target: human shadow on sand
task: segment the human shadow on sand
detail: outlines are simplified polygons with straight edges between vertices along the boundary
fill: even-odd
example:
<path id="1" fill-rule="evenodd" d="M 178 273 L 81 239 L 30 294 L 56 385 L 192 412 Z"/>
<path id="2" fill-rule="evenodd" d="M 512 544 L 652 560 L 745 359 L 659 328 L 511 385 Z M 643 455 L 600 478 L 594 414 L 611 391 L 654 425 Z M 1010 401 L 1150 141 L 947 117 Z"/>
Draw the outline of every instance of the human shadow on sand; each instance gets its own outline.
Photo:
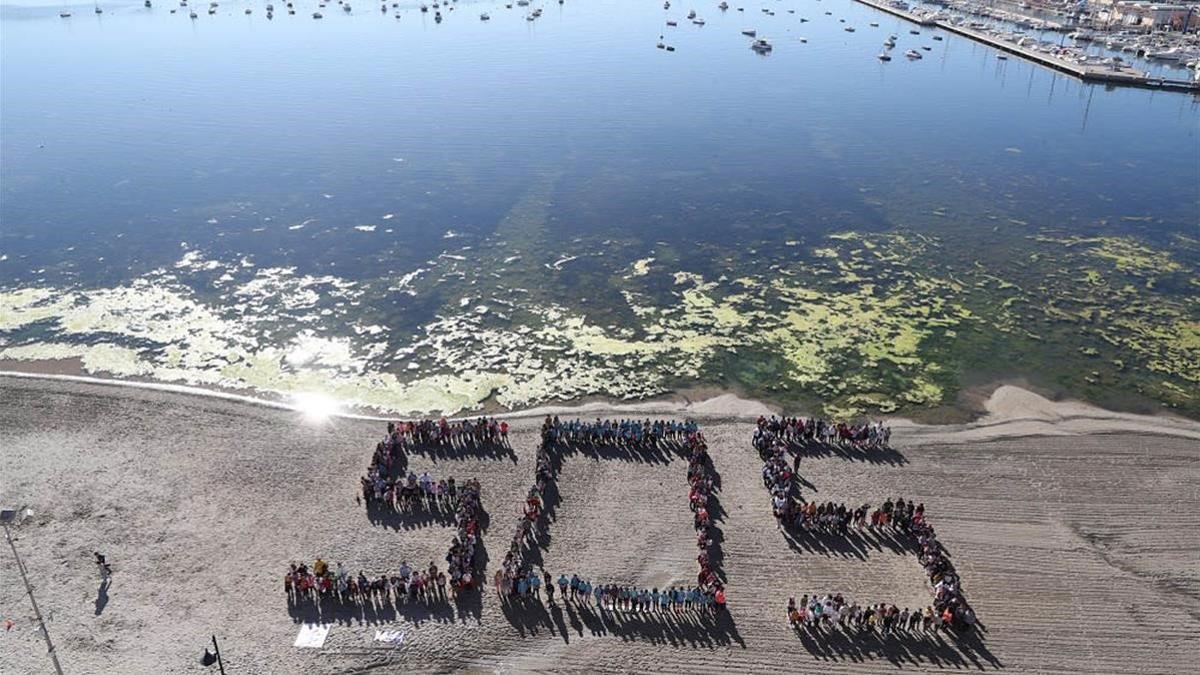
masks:
<path id="1" fill-rule="evenodd" d="M 732 645 L 746 647 L 732 617 L 727 611 L 710 612 L 704 611 L 657 612 L 619 611 L 598 608 L 593 603 L 559 598 L 552 602 L 544 603 L 538 598 L 502 598 L 501 606 L 505 616 L 522 637 L 538 635 L 544 630 L 568 643 L 574 637 L 615 635 L 625 641 L 640 641 L 677 647 L 709 648 Z"/>
<path id="2" fill-rule="evenodd" d="M 496 442 L 481 442 L 457 443 L 453 445 L 425 444 L 415 444 L 404 448 L 404 455 L 412 454 L 425 456 L 436 461 L 440 459 L 454 460 L 473 459 L 509 459 L 513 464 L 517 464 L 517 456 L 514 450 L 507 440 Z"/>
<path id="3" fill-rule="evenodd" d="M 859 530 L 850 527 L 845 533 L 810 530 L 792 526 L 785 526 L 782 530 L 785 539 L 793 550 L 802 553 L 811 553 L 843 557 L 853 557 L 864 560 L 874 553 L 888 552 L 899 555 L 915 555 L 920 549 L 918 542 L 910 535 L 898 532 Z"/>
<path id="4" fill-rule="evenodd" d="M 100 616 L 108 604 L 109 598 L 108 591 L 111 585 L 111 577 L 106 577 L 101 580 L 97 593 L 95 603 L 94 616 Z"/>
<path id="5" fill-rule="evenodd" d="M 980 670 L 1005 668 L 1004 664 L 988 650 L 980 633 L 973 630 L 958 631 L 942 630 L 932 633 L 921 631 L 895 631 L 885 634 L 872 630 L 856 631 L 835 626 L 818 628 L 799 625 L 793 629 L 806 650 L 818 661 L 863 663 L 869 661 L 886 660 L 898 668 L 916 667 L 921 668 L 972 668 Z"/>
<path id="6" fill-rule="evenodd" d="M 334 624 L 350 626 L 355 625 L 385 625 L 404 620 L 418 626 L 428 622 L 443 624 L 481 622 L 482 599 L 480 590 L 467 590 L 456 595 L 441 596 L 428 600 L 385 598 L 375 597 L 358 601 L 348 601 L 325 598 L 315 601 L 308 600 L 294 602 L 289 599 L 288 612 L 294 623 Z"/>
<path id="7" fill-rule="evenodd" d="M 829 457 L 852 461 L 899 466 L 907 464 L 908 460 L 901 452 L 889 446 L 865 447 L 847 444 L 831 444 L 815 441 L 791 441 L 786 444 L 789 453 L 794 456 L 798 455 L 803 458 L 824 458 Z"/>
<path id="8" fill-rule="evenodd" d="M 394 509 L 387 505 L 373 501 L 366 506 L 368 520 L 374 525 L 396 530 L 410 530 L 433 526 L 453 526 L 455 522 L 455 513 L 453 509 L 447 508 L 433 508 L 423 505 L 406 508 Z M 482 521 L 486 516 L 481 515 L 480 519 L 482 528 Z"/>

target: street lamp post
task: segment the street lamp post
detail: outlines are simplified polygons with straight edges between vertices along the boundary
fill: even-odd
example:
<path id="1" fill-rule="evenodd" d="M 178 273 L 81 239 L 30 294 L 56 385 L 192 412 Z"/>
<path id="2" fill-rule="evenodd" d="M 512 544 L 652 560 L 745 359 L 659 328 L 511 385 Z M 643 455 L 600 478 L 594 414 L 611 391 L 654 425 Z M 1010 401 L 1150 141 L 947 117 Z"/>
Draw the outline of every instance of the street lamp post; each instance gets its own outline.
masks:
<path id="1" fill-rule="evenodd" d="M 26 569 L 20 557 L 10 530 L 10 524 L 16 517 L 16 510 L 5 510 L 0 513 L 0 522 L 3 526 L 7 541 L 11 549 L 36 617 L 39 623 L 40 629 L 57 675 L 63 675 L 63 671 L 45 623 L 35 599 L 32 586 L 29 581 Z"/>

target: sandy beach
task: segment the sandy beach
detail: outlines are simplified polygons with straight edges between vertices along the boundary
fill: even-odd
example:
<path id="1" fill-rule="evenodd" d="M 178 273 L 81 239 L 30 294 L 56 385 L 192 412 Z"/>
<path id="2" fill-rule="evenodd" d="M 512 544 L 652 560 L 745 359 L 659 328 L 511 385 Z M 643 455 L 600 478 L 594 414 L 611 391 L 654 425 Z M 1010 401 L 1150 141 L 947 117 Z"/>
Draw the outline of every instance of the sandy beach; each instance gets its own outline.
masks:
<path id="1" fill-rule="evenodd" d="M 893 451 L 866 461 L 835 456 L 805 460 L 800 471 L 809 498 L 862 503 L 900 496 L 924 502 L 986 630 L 961 641 L 908 638 L 849 640 L 796 634 L 783 612 L 790 594 L 841 592 L 854 600 L 912 606 L 929 602 L 928 582 L 915 558 L 868 536 L 854 547 L 827 540 L 791 541 L 776 528 L 751 439 L 754 418 L 765 406 L 728 395 L 690 404 L 588 405 L 583 415 L 694 416 L 706 434 L 721 483 L 723 569 L 728 577 L 729 613 L 715 624 L 630 618 L 602 621 L 573 605 L 534 610 L 506 609 L 491 590 L 447 607 L 326 611 L 332 629 L 320 650 L 293 647 L 300 625 L 317 618 L 311 610 L 289 608 L 281 583 L 288 563 L 320 557 L 371 573 L 443 558 L 451 533 L 447 523 L 401 517 L 372 521 L 354 498 L 373 445 L 385 432 L 382 421 L 344 418 L 314 420 L 287 409 L 226 398 L 77 381 L 0 376 L 0 502 L 5 508 L 28 506 L 34 515 L 12 531 L 66 673 L 203 672 L 198 658 L 215 633 L 229 673 L 579 670 L 583 671 L 782 672 L 1006 671 L 1011 672 L 1184 672 L 1200 668 L 1200 544 L 1194 513 L 1200 506 L 1200 424 L 1176 418 L 1113 413 L 1077 403 L 1053 402 L 1013 386 L 999 387 L 984 404 L 987 414 L 970 424 L 929 426 L 894 419 Z M 662 586 L 694 579 L 694 550 L 681 460 L 660 463 L 570 456 L 557 480 L 561 495 L 543 555 L 547 570 L 590 576 L 594 581 Z M 413 469 L 482 480 L 489 576 L 512 534 L 532 473 L 540 410 L 512 416 L 511 456 L 414 456 Z M 0 635 L 0 673 L 53 672 L 8 546 L 4 546 L 0 613 L 15 624 Z M 90 553 L 103 550 L 116 570 L 104 594 Z M 376 629 L 403 630 L 404 644 L 396 648 L 374 641 Z"/>

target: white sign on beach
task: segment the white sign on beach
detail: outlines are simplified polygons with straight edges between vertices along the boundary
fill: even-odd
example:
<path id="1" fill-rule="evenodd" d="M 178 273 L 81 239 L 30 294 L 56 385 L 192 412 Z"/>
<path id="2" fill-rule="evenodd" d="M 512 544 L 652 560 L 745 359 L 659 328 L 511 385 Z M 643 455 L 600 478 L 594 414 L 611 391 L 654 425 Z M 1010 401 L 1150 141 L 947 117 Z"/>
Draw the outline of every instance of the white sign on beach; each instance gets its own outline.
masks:
<path id="1" fill-rule="evenodd" d="M 391 644 L 395 646 L 400 646 L 404 643 L 405 635 L 404 631 L 396 630 L 376 630 L 374 640 Z"/>
<path id="2" fill-rule="evenodd" d="M 298 633 L 294 646 L 298 648 L 322 648 L 330 629 L 330 624 L 311 624 L 307 623 L 302 625 Z"/>

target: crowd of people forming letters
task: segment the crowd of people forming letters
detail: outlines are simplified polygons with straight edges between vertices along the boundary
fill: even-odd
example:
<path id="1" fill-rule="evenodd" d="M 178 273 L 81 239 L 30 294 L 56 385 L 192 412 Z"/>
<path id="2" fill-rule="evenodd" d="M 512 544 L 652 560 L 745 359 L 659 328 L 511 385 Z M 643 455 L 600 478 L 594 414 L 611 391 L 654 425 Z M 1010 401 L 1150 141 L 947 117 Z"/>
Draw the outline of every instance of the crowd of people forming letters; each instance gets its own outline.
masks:
<path id="1" fill-rule="evenodd" d="M 361 569 L 356 576 L 338 563 L 333 568 L 319 557 L 310 568 L 307 564 L 291 564 L 284 580 L 285 591 L 290 603 L 331 601 L 356 604 L 422 602 L 428 604 L 448 600 L 447 584 L 451 595 L 475 588 L 478 577 L 475 555 L 479 537 L 480 485 L 477 480 L 465 480 L 456 491 L 455 525 L 457 529 L 445 558 L 446 569 L 441 571 L 432 560 L 426 570 L 414 569 L 404 560 L 395 573 L 368 577 Z"/>
<path id="2" fill-rule="evenodd" d="M 806 595 L 798 605 L 794 597 L 789 599 L 788 617 L 794 627 L 817 630 L 834 625 L 847 630 L 879 630 L 883 632 L 948 629 L 966 630 L 974 626 L 977 620 L 962 592 L 958 575 L 925 515 L 925 506 L 912 500 L 888 499 L 875 508 L 866 503 L 856 507 L 834 502 L 819 503 L 806 501 L 800 496 L 796 474 L 799 461 L 789 462 L 786 454 L 801 452 L 794 444 L 796 438 L 809 438 L 807 430 L 838 429 L 837 438 L 850 442 L 877 443 L 887 446 L 891 432 L 880 423 L 856 426 L 826 422 L 773 417 L 760 419 L 752 441 L 763 461 L 762 479 L 771 496 L 773 513 L 780 528 L 847 536 L 852 529 L 905 536 L 915 543 L 918 559 L 929 578 L 933 594 L 932 605 L 911 610 L 885 604 L 862 606 L 846 603 L 840 594 Z"/>
<path id="3" fill-rule="evenodd" d="M 356 576 L 338 563 L 333 567 L 319 557 L 312 566 L 292 563 L 285 576 L 285 590 L 291 603 L 330 601 L 351 603 L 384 602 L 402 603 L 447 601 L 451 595 L 477 587 L 479 574 L 476 565 L 476 551 L 479 543 L 482 508 L 480 482 L 474 478 L 459 482 L 453 477 L 438 480 L 429 474 L 405 473 L 408 451 L 430 447 L 467 448 L 506 443 L 508 424 L 489 418 L 451 422 L 443 418 L 437 421 L 427 420 L 388 423 L 388 435 L 377 444 L 365 477 L 361 477 L 361 501 L 365 501 L 368 508 L 382 507 L 399 511 L 425 510 L 452 513 L 456 531 L 446 555 L 444 572 L 432 560 L 427 570 L 414 569 L 404 560 L 397 571 L 368 577 L 361 569 Z"/>
<path id="4" fill-rule="evenodd" d="M 534 481 L 526 495 L 517 529 L 493 581 L 497 593 L 507 602 L 545 598 L 553 604 L 556 589 L 562 602 L 576 602 L 612 612 L 719 612 L 726 602 L 723 580 L 714 563 L 713 518 L 714 472 L 705 439 L 694 420 L 561 420 L 557 416 L 545 418 L 535 461 Z M 687 457 L 688 496 L 696 537 L 698 571 L 695 584 L 659 589 L 616 584 L 596 584 L 577 575 L 553 577 L 546 569 L 536 570 L 532 557 L 544 519 L 546 491 L 556 478 L 559 464 L 555 451 L 587 446 L 676 450 Z M 762 478 L 771 495 L 773 513 L 780 528 L 848 537 L 852 529 L 909 537 L 930 580 L 934 598 L 926 608 L 902 609 L 884 603 L 860 606 L 837 594 L 805 594 L 799 602 L 789 597 L 786 616 L 797 630 L 819 631 L 836 627 L 851 634 L 867 632 L 916 634 L 973 627 L 977 621 L 961 590 L 959 576 L 925 517 L 925 506 L 912 500 L 888 499 L 876 507 L 805 501 L 800 495 L 796 472 L 803 443 L 843 444 L 866 448 L 888 447 L 891 429 L 881 423 L 854 425 L 818 419 L 760 417 L 752 440 L 763 461 Z M 387 437 L 378 443 L 361 484 L 361 502 L 402 512 L 420 509 L 453 513 L 456 532 L 445 558 L 445 571 L 432 561 L 426 569 L 413 569 L 405 560 L 396 572 L 367 576 L 317 558 L 313 564 L 291 564 L 283 582 L 290 603 L 319 602 L 371 603 L 437 602 L 478 585 L 475 551 L 479 543 L 480 485 L 477 480 L 436 479 L 428 473 L 406 472 L 408 452 L 430 448 L 468 449 L 507 443 L 508 423 L 482 417 L 472 421 L 425 420 L 389 423 Z"/>
<path id="5" fill-rule="evenodd" d="M 891 428 L 882 422 L 869 422 L 857 425 L 844 422 L 835 422 L 819 418 L 779 417 L 773 415 L 770 417 L 760 416 L 757 421 L 756 439 L 759 435 L 767 435 L 788 445 L 807 443 L 820 443 L 828 445 L 842 445 L 873 449 L 890 447 Z"/>
<path id="6" fill-rule="evenodd" d="M 544 591 L 547 603 L 554 603 L 555 583 L 553 576 L 543 568 L 540 574 L 535 570 L 528 554 L 536 544 L 538 524 L 544 509 L 544 492 L 556 475 L 556 465 L 550 452 L 569 446 L 622 446 L 655 450 L 669 445 L 680 449 L 688 458 L 689 499 L 697 541 L 697 560 L 699 568 L 695 585 L 652 589 L 613 584 L 595 584 L 577 575 L 560 575 L 556 581 L 562 602 L 575 601 L 608 611 L 650 612 L 717 611 L 725 607 L 725 589 L 712 560 L 712 537 L 713 519 L 709 511 L 714 488 L 713 472 L 705 441 L 695 421 L 645 420 L 598 420 L 589 422 L 548 417 L 543 422 L 536 460 L 535 480 L 527 495 L 522 518 L 500 569 L 496 573 L 493 580 L 498 595 L 506 601 L 540 600 Z"/>

